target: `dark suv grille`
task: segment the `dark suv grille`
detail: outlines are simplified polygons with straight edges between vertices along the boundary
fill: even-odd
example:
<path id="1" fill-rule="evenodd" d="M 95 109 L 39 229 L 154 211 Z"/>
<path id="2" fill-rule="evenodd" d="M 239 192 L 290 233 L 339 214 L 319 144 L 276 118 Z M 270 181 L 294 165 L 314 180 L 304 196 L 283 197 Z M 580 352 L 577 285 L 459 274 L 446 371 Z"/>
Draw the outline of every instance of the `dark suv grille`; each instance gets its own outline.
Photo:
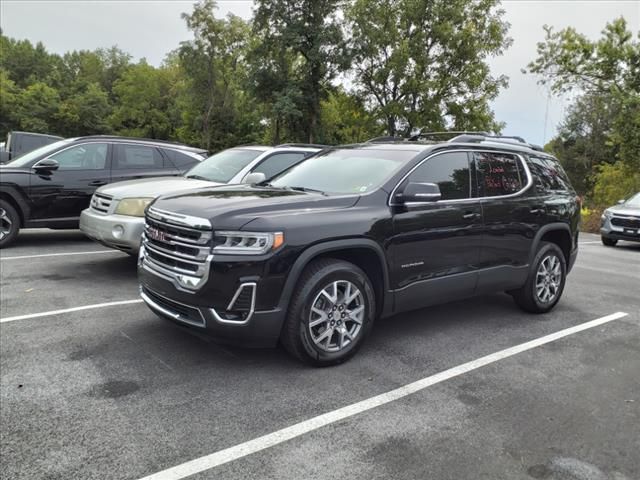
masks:
<path id="1" fill-rule="evenodd" d="M 205 321 L 200 311 L 196 308 L 179 303 L 157 294 L 147 288 L 143 288 L 142 293 L 148 297 L 153 303 L 162 309 L 169 312 L 179 320 L 188 323 L 194 324 L 200 326 L 205 326 Z"/>
<path id="2" fill-rule="evenodd" d="M 640 229 L 640 218 L 627 217 L 625 218 L 616 217 L 614 216 L 611 221 L 612 225 L 616 226 L 629 228 Z"/>
<path id="3" fill-rule="evenodd" d="M 211 245 L 213 234 L 209 220 L 189 217 L 152 208 L 147 213 L 145 220 L 145 229 L 142 242 L 144 249 L 143 265 L 147 268 L 160 276 L 176 281 L 180 275 L 187 275 L 197 280 L 205 280 L 208 274 Z"/>

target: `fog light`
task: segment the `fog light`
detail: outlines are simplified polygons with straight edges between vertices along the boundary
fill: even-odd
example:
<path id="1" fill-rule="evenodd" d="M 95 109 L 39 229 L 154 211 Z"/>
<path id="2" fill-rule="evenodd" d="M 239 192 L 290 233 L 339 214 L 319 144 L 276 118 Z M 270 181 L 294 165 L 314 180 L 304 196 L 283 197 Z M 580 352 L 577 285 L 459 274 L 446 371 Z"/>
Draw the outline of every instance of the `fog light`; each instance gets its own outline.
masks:
<path id="1" fill-rule="evenodd" d="M 121 225 L 117 225 L 113 227 L 112 231 L 112 235 L 116 238 L 118 238 L 118 239 L 122 237 L 124 233 L 124 227 Z"/>

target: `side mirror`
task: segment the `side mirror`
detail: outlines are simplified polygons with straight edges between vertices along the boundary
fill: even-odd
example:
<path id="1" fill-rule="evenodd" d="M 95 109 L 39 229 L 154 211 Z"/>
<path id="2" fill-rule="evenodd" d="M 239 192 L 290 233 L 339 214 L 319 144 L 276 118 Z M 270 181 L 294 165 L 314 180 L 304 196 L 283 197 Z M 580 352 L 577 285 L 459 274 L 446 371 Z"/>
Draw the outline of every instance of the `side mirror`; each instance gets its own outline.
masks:
<path id="1" fill-rule="evenodd" d="M 38 173 L 45 173 L 54 171 L 59 168 L 59 164 L 56 160 L 52 159 L 43 159 L 36 163 L 32 168 Z"/>
<path id="2" fill-rule="evenodd" d="M 437 201 L 441 199 L 441 193 L 438 185 L 433 183 L 427 183 L 409 182 L 403 190 L 402 201 L 406 204 L 432 202 Z"/>
<path id="3" fill-rule="evenodd" d="M 257 184 L 262 182 L 266 180 L 266 175 L 263 173 L 257 172 L 253 172 L 255 173 L 250 173 L 244 177 L 242 183 L 249 184 Z"/>
<path id="4" fill-rule="evenodd" d="M 623 199 L 619 200 L 618 200 L 617 204 L 624 204 L 625 202 L 625 200 Z"/>

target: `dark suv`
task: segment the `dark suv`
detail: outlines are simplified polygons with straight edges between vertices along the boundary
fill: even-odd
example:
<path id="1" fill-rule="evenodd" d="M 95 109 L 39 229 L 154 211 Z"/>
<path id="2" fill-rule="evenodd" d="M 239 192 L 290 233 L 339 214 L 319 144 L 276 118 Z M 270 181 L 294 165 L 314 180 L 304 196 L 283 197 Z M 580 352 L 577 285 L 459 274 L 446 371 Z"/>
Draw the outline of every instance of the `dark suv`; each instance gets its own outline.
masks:
<path id="1" fill-rule="evenodd" d="M 0 248 L 7 246 L 15 239 L 20 228 L 40 227 L 51 228 L 78 228 L 80 212 L 88 207 L 93 193 L 99 186 L 118 181 L 168 175 L 180 175 L 208 156 L 206 151 L 168 142 L 113 136 L 91 136 L 60 140 L 27 153 L 0 167 Z"/>
<path id="2" fill-rule="evenodd" d="M 295 356 L 318 366 L 339 363 L 356 353 L 377 318 L 484 293 L 506 291 L 527 312 L 545 313 L 560 300 L 568 273 L 577 257 L 579 201 L 558 161 L 531 144 L 480 135 L 461 135 L 447 142 L 431 144 L 420 142 L 369 143 L 326 149 L 266 183 L 250 186 L 223 186 L 161 197 L 148 207 L 139 264 L 142 299 L 159 315 L 219 340 L 256 345 L 275 344 L 278 340 Z"/>

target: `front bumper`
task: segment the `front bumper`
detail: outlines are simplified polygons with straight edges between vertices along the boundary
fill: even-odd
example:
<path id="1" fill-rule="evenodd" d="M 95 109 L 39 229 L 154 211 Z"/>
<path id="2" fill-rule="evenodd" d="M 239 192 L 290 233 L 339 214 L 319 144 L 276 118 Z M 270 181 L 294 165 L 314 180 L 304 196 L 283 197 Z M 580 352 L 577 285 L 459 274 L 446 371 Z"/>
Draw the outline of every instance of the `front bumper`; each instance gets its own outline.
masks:
<path id="1" fill-rule="evenodd" d="M 143 283 L 140 288 L 140 295 L 149 308 L 160 317 L 176 324 L 199 336 L 203 336 L 220 343 L 252 347 L 274 347 L 278 341 L 284 317 L 283 312 L 278 309 L 270 311 L 254 311 L 244 320 L 235 322 L 223 319 L 214 308 L 198 306 L 177 301 L 150 288 Z"/>
<path id="2" fill-rule="evenodd" d="M 602 221 L 600 232 L 601 236 L 613 240 L 618 240 L 640 242 L 640 229 L 636 228 L 629 228 L 611 224 L 611 217 L 605 217 Z"/>
<path id="3" fill-rule="evenodd" d="M 136 253 L 139 249 L 142 234 L 144 230 L 144 218 L 112 214 L 105 215 L 95 213 L 90 209 L 86 209 L 81 213 L 80 220 L 80 230 L 84 232 L 87 236 L 100 243 L 108 247 L 118 249 L 122 251 Z"/>

